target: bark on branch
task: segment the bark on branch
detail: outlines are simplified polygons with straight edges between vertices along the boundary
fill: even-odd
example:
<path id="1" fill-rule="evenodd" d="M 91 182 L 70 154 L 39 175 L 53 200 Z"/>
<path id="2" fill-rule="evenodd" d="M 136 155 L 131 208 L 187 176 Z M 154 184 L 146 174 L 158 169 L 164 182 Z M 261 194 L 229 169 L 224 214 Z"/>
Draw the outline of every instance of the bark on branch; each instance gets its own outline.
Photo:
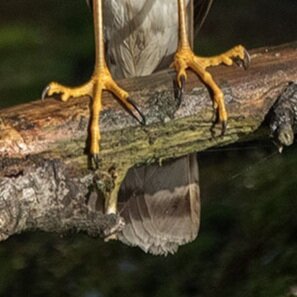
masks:
<path id="1" fill-rule="evenodd" d="M 109 233 L 120 225 L 120 218 L 116 216 L 105 216 L 101 213 L 104 196 L 116 195 L 121 182 L 129 168 L 135 164 L 148 163 L 165 158 L 175 157 L 204 150 L 210 147 L 232 143 L 255 131 L 261 124 L 271 108 L 290 81 L 297 81 L 297 42 L 277 47 L 260 49 L 251 51 L 252 60 L 250 69 L 246 72 L 236 66 L 230 67 L 221 66 L 210 70 L 218 83 L 222 87 L 229 116 L 228 127 L 225 135 L 214 137 L 211 129 L 215 120 L 215 115 L 210 93 L 194 74 L 189 73 L 185 94 L 180 106 L 175 98 L 174 91 L 175 72 L 169 70 L 157 73 L 150 76 L 120 81 L 120 85 L 129 91 L 146 117 L 147 125 L 142 127 L 107 93 L 104 98 L 104 109 L 101 113 L 100 122 L 102 136 L 101 147 L 101 168 L 95 172 L 89 169 L 87 153 L 90 98 L 73 99 L 66 103 L 53 99 L 39 101 L 0 110 L 0 240 L 4 240 L 11 235 L 29 229 L 36 228 L 48 231 L 64 232 L 70 229 L 83 230 L 91 234 Z M 217 135 L 221 134 L 219 125 L 215 130 Z"/>

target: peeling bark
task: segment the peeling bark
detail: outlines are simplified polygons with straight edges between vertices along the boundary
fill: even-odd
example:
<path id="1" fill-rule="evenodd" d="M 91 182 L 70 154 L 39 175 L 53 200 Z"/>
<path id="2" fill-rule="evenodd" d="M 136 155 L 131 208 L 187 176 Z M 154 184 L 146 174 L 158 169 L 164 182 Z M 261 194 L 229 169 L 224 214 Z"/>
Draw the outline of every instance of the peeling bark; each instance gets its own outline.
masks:
<path id="1" fill-rule="evenodd" d="M 180 107 L 174 95 L 174 72 L 168 70 L 146 77 L 123 80 L 118 83 L 129 91 L 146 117 L 147 125 L 142 127 L 107 93 L 104 98 L 105 105 L 100 118 L 100 124 L 102 136 L 101 149 L 101 167 L 97 172 L 90 171 L 87 157 L 89 114 L 90 98 L 73 99 L 66 103 L 53 99 L 39 101 L 0 110 L 0 241 L 14 234 L 30 229 L 40 229 L 46 231 L 64 232 L 71 229 L 84 231 L 94 235 L 108 235 L 122 226 L 121 218 L 115 216 L 102 214 L 104 197 L 115 197 L 121 182 L 129 168 L 136 164 L 146 163 L 196 152 L 212 147 L 233 143 L 239 140 L 258 129 L 272 107 L 290 81 L 297 81 L 297 42 L 268 49 L 264 48 L 251 51 L 252 59 L 251 68 L 246 72 L 236 67 L 221 66 L 210 70 L 223 90 L 229 117 L 228 127 L 225 136 L 213 136 L 212 129 L 215 118 L 211 97 L 207 89 L 194 74 L 190 73 L 184 97 Z M 214 129 L 216 135 L 220 134 L 220 126 Z"/>
<path id="2" fill-rule="evenodd" d="M 121 223 L 120 218 L 112 215 L 103 215 L 102 210 L 102 205 L 98 204 L 98 191 L 95 187 L 94 179 L 94 175 L 90 174 L 74 176 L 69 173 L 63 162 L 56 160 L 40 160 L 42 167 L 33 162 L 22 172 L 15 176 L 9 176 L 1 178 L 0 183 L 0 240 L 3 240 L 16 233 L 19 233 L 25 230 L 39 229 L 45 231 L 62 233 L 71 230 L 84 231 L 91 235 L 101 235 L 105 236 L 112 232 L 112 228 L 120 227 Z"/>

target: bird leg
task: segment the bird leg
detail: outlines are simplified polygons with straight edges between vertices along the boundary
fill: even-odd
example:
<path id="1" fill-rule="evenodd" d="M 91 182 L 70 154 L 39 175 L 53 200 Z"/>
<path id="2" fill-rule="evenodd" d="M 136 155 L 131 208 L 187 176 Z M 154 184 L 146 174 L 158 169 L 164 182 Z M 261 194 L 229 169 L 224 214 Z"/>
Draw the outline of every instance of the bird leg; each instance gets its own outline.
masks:
<path id="1" fill-rule="evenodd" d="M 95 168 L 98 168 L 99 162 L 99 145 L 100 137 L 99 114 L 102 108 L 102 92 L 106 90 L 114 94 L 116 97 L 128 111 L 133 116 L 143 125 L 145 121 L 143 116 L 134 102 L 126 91 L 119 87 L 112 77 L 109 70 L 106 65 L 104 50 L 103 21 L 102 0 L 94 0 L 93 2 L 94 25 L 96 57 L 95 67 L 94 72 L 90 80 L 86 83 L 77 87 L 67 87 L 55 82 L 50 83 L 45 89 L 43 93 L 43 98 L 55 94 L 61 94 L 62 101 L 67 101 L 68 99 L 87 95 L 92 97 L 91 122 L 90 127 L 90 153 L 92 164 Z"/>
<path id="2" fill-rule="evenodd" d="M 213 92 L 214 105 L 218 115 L 218 119 L 222 126 L 222 134 L 224 134 L 227 123 L 227 113 L 224 101 L 224 94 L 218 85 L 217 85 L 212 76 L 206 69 L 210 66 L 216 66 L 220 64 L 231 65 L 235 62 L 240 65 L 243 65 L 245 69 L 248 67 L 250 58 L 247 52 L 243 46 L 239 45 L 220 55 L 211 57 L 201 57 L 194 54 L 190 46 L 186 26 L 186 15 L 185 0 L 178 0 L 179 24 L 179 42 L 177 51 L 175 55 L 173 65 L 177 71 L 177 81 L 181 97 L 183 92 L 184 86 L 187 78 L 186 69 L 188 68 L 192 69 Z"/>

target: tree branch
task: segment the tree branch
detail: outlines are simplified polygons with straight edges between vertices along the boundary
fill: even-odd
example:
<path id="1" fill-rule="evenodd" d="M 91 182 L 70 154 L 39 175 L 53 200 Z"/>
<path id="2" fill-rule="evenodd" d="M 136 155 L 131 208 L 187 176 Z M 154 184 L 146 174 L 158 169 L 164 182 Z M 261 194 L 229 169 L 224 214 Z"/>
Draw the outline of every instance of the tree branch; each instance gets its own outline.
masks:
<path id="1" fill-rule="evenodd" d="M 227 131 L 224 137 L 213 136 L 212 129 L 215 117 L 210 93 L 194 74 L 189 73 L 186 91 L 180 106 L 174 95 L 174 83 L 175 73 L 169 70 L 157 73 L 150 76 L 119 81 L 120 85 L 128 90 L 146 117 L 147 125 L 142 127 L 107 93 L 104 97 L 104 109 L 101 113 L 100 122 L 102 136 L 100 157 L 102 165 L 97 172 L 90 171 L 87 157 L 90 98 L 73 99 L 66 103 L 53 99 L 39 101 L 0 110 L 0 240 L 27 229 L 38 228 L 43 230 L 61 232 L 71 229 L 83 230 L 93 234 L 108 234 L 121 225 L 120 217 L 114 216 L 104 216 L 101 211 L 104 197 L 115 195 L 128 169 L 135 164 L 146 163 L 196 152 L 215 146 L 233 143 L 253 132 L 259 127 L 271 108 L 290 81 L 297 81 L 297 42 L 277 47 L 251 51 L 252 60 L 250 70 L 244 71 L 235 66 L 231 67 L 220 66 L 210 70 L 225 94 L 225 101 L 229 116 Z M 221 128 L 217 126 L 214 130 L 218 136 Z"/>

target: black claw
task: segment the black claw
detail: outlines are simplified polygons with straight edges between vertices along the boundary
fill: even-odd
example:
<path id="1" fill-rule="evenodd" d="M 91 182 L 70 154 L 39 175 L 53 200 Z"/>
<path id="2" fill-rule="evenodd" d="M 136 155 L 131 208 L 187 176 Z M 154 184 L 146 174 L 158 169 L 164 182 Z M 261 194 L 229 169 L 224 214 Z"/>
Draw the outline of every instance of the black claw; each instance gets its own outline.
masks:
<path id="1" fill-rule="evenodd" d="M 247 50 L 245 49 L 244 48 L 244 53 L 243 66 L 246 71 L 248 69 L 250 65 L 251 57 Z"/>
<path id="2" fill-rule="evenodd" d="M 227 125 L 227 121 L 222 121 L 222 125 L 221 136 L 224 136 L 226 131 Z"/>
<path id="3" fill-rule="evenodd" d="M 237 66 L 245 68 L 244 65 L 244 61 L 238 57 L 234 58 L 233 59 L 234 63 L 235 62 Z"/>
<path id="4" fill-rule="evenodd" d="M 181 87 L 178 82 L 178 89 L 177 98 L 180 106 L 180 104 L 181 104 L 184 92 L 186 83 L 186 79 L 184 75 L 181 75 L 179 79 L 180 79 Z"/>
<path id="5" fill-rule="evenodd" d="M 240 67 L 243 67 L 245 71 L 246 70 L 248 69 L 250 64 L 251 58 L 247 50 L 245 48 L 244 51 L 244 58 L 242 59 L 238 57 L 236 57 L 233 59 L 236 64 Z"/>
<path id="6" fill-rule="evenodd" d="M 146 123 L 145 117 L 144 116 L 138 107 L 134 100 L 129 97 L 127 98 L 127 102 L 131 104 L 134 108 L 136 112 L 135 114 L 133 111 L 129 110 L 129 111 L 134 118 L 142 125 L 145 125 Z"/>
<path id="7" fill-rule="evenodd" d="M 99 154 L 91 154 L 90 159 L 91 157 L 91 167 L 93 170 L 97 170 L 99 168 L 100 164 Z"/>
<path id="8" fill-rule="evenodd" d="M 42 100 L 43 100 L 47 97 L 48 93 L 49 89 L 50 91 L 50 86 L 46 86 L 43 90 L 42 92 L 41 99 Z"/>
<path id="9" fill-rule="evenodd" d="M 227 128 L 227 122 L 225 119 L 224 121 L 220 121 L 217 119 L 218 120 L 214 121 L 210 129 L 212 136 L 213 137 L 217 136 L 216 135 L 215 129 L 218 124 L 219 123 L 221 122 L 221 131 L 220 135 L 221 137 L 225 135 Z M 217 117 L 218 119 L 218 114 Z"/>
<path id="10" fill-rule="evenodd" d="M 211 134 L 212 138 L 215 138 L 216 133 L 215 132 L 215 127 L 216 123 L 214 122 L 213 122 L 210 129 Z"/>

